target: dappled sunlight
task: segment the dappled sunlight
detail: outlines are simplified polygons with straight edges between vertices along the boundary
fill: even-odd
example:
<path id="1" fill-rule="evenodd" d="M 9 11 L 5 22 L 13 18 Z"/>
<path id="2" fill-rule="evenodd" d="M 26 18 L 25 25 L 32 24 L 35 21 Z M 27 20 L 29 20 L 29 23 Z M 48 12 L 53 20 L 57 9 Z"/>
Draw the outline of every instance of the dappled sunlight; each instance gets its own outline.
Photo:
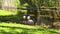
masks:
<path id="1" fill-rule="evenodd" d="M 0 10 L 0 16 L 5 16 L 12 15 L 16 15 L 16 13 L 10 11 Z"/>
<path id="2" fill-rule="evenodd" d="M 0 22 L 0 26 L 6 26 L 15 27 L 20 27 L 25 28 L 29 28 L 36 29 L 41 27 L 39 26 L 40 27 L 36 26 L 25 25 L 21 24 L 11 23 L 6 23 L 2 22 L 1 24 Z M 7 25 L 5 25 L 5 24 L 6 24 Z M 26 27 L 24 27 L 24 26 L 25 26 Z"/>
<path id="3" fill-rule="evenodd" d="M 0 33 L 6 34 L 10 33 L 8 34 L 55 34 L 53 33 L 58 34 L 60 33 L 58 33 L 51 29 L 52 30 L 45 28 L 36 26 L 32 26 L 28 25 L 19 24 L 7 23 L 0 23 Z"/>
<path id="4" fill-rule="evenodd" d="M 60 1 L 58 0 L 0 0 L 0 34 L 60 34 L 60 8 L 59 6 L 60 2 L 59 4 Z M 59 7 L 59 8 L 58 9 L 58 7 Z"/>

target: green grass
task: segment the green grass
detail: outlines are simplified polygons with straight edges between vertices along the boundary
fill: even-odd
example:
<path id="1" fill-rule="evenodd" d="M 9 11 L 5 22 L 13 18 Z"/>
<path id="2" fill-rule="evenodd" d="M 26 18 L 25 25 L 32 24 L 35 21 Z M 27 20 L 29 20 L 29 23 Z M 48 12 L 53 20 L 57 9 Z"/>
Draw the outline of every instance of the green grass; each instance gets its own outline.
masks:
<path id="1" fill-rule="evenodd" d="M 53 29 L 44 28 L 39 26 L 32 26 L 20 24 L 13 23 L 15 24 L 11 23 L 0 23 L 0 34 L 60 34 L 59 32 L 57 32 Z"/>
<path id="2" fill-rule="evenodd" d="M 17 13 L 14 12 L 2 10 L 0 10 L 0 16 L 4 16 L 11 15 L 15 15 Z"/>

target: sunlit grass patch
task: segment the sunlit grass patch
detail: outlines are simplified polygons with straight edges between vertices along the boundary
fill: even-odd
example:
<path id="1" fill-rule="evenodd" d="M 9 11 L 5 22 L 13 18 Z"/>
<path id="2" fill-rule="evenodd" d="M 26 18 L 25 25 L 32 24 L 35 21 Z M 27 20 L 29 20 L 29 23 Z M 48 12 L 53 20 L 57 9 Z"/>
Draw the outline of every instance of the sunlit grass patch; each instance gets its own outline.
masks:
<path id="1" fill-rule="evenodd" d="M 10 11 L 0 10 L 0 11 L 0 16 L 12 15 L 15 15 L 17 13 L 15 12 Z"/>
<path id="2" fill-rule="evenodd" d="M 12 23 L 6 23 L 2 22 L 4 23 L 0 23 L 0 34 L 60 34 L 59 32 L 57 32 L 53 29 L 44 28 L 39 26 L 33 26 L 20 24 Z"/>

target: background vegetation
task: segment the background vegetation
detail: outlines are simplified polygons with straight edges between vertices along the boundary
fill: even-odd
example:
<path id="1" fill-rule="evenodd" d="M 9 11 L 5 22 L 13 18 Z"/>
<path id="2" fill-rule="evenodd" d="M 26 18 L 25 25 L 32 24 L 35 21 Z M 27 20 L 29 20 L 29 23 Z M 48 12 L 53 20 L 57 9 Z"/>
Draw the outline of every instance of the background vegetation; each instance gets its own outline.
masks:
<path id="1" fill-rule="evenodd" d="M 0 34 L 60 34 L 60 30 L 59 27 L 60 29 L 60 22 L 57 23 L 56 21 L 58 21 L 55 19 L 60 19 L 60 18 L 57 17 L 60 17 L 59 14 L 60 16 L 59 12 L 60 11 L 56 12 L 57 7 L 56 9 L 56 0 L 11 0 L 13 1 L 16 6 L 17 4 L 17 9 L 16 7 L 17 10 L 15 12 L 11 11 L 0 10 Z M 34 17 L 31 19 L 35 22 L 34 23 L 33 25 L 40 25 L 40 26 L 36 26 L 25 25 L 21 24 L 23 20 L 23 18 L 22 18 L 25 14 L 25 16 L 29 16 Z M 58 30 L 54 29 L 51 29 L 54 28 L 57 28 Z M 50 28 L 47 26 L 51 26 L 52 28 L 51 28 Z M 41 26 L 42 24 L 43 26 L 42 28 Z M 55 25 L 52 24 L 56 23 L 55 24 Z M 18 23 L 20 24 L 17 24 Z M 47 28 L 44 28 L 45 27 Z"/>

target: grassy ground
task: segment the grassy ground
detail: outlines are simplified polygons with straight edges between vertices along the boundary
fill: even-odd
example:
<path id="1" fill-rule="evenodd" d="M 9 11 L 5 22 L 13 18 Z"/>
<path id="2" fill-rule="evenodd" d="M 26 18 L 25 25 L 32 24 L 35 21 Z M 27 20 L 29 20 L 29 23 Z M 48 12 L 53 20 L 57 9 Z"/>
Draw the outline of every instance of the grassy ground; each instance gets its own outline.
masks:
<path id="1" fill-rule="evenodd" d="M 15 15 L 16 13 L 10 11 L 0 10 L 0 16 L 4 16 L 11 15 Z"/>
<path id="2" fill-rule="evenodd" d="M 57 32 L 53 29 L 49 29 L 38 26 L 32 26 L 20 24 L 17 24 L 13 23 L 15 24 L 11 23 L 0 23 L 0 34 L 60 34 L 59 32 Z"/>

